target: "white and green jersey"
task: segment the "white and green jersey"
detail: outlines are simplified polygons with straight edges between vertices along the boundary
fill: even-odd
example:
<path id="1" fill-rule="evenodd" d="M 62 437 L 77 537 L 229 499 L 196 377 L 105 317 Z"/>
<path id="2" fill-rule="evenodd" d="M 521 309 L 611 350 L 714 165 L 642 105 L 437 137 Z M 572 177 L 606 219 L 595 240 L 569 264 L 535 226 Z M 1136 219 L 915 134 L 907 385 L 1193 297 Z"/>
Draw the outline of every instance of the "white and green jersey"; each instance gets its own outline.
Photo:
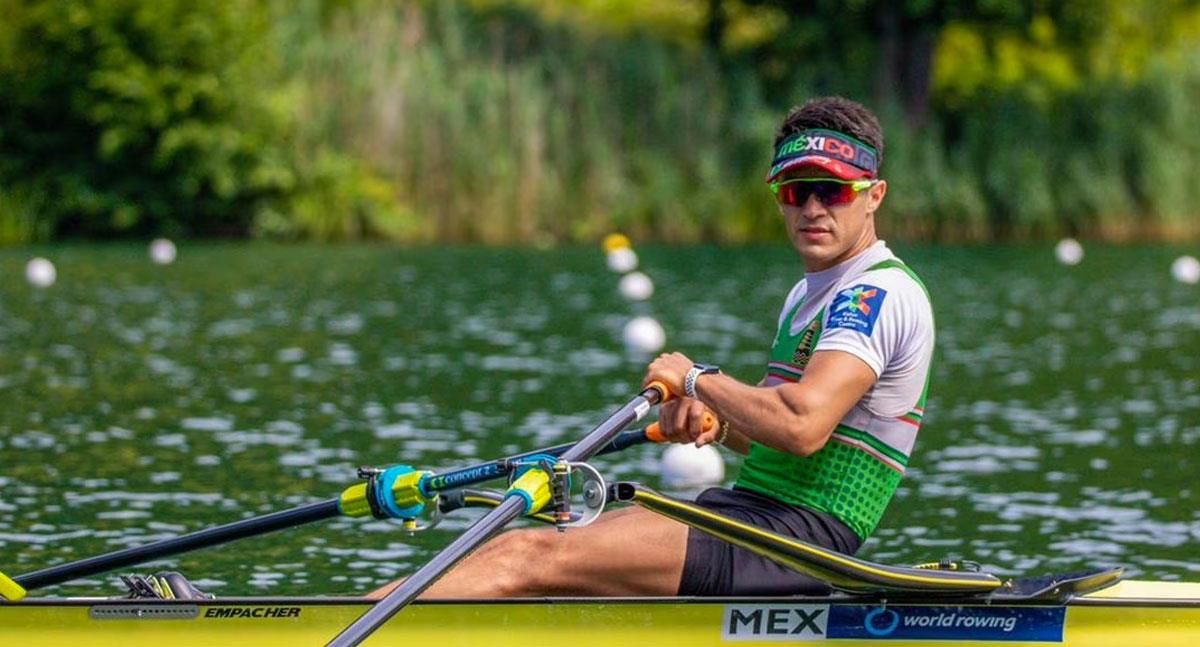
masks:
<path id="1" fill-rule="evenodd" d="M 807 274 L 791 291 L 780 316 L 778 332 L 773 345 L 765 384 L 770 387 L 800 380 L 814 351 L 835 350 L 850 353 L 864 362 L 878 376 L 875 384 L 838 424 L 826 445 L 809 457 L 801 457 L 753 443 L 736 486 L 835 515 L 864 539 L 875 529 L 906 468 L 923 416 L 934 341 L 934 323 L 929 296 L 919 278 L 880 241 L 863 253 L 827 270 Z"/>

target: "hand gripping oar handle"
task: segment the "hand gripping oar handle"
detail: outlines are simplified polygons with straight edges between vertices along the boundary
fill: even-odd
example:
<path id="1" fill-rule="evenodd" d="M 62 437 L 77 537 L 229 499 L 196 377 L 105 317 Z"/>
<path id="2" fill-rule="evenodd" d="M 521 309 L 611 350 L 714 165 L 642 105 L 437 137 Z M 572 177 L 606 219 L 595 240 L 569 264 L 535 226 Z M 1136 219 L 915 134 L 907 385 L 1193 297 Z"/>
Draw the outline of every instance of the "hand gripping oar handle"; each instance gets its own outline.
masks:
<path id="1" fill-rule="evenodd" d="M 657 443 L 665 443 L 670 442 L 663 433 L 659 422 L 654 422 L 647 426 L 644 432 L 645 439 Z M 710 411 L 705 410 L 703 414 L 702 425 L 702 431 L 706 433 L 713 430 L 717 424 L 717 419 Z"/>
<path id="2" fill-rule="evenodd" d="M 419 569 L 345 629 L 329 643 L 327 647 L 351 647 L 359 644 L 457 564 L 510 522 L 529 512 L 529 497 L 511 492 L 501 504 L 473 525 L 424 566 Z M 652 406 L 666 401 L 673 396 L 664 383 L 652 382 L 639 395 L 623 406 L 560 456 L 566 462 L 584 461 L 602 449 L 627 426 L 644 417 Z"/>

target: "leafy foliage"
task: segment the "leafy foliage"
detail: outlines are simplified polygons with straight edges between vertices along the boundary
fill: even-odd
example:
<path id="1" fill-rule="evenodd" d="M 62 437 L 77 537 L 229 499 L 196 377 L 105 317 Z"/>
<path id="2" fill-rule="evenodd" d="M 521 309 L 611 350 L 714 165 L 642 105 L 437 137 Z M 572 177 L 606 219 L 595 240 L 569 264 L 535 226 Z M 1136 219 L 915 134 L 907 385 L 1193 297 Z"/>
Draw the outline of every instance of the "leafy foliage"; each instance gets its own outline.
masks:
<path id="1" fill-rule="evenodd" d="M 259 199 L 276 194 L 292 179 L 275 141 L 279 130 L 260 90 L 271 69 L 272 52 L 263 44 L 270 27 L 259 5 L 241 0 L 166 0 L 149 4 L 135 0 L 14 2 L 7 0 L 1 25 L 5 54 L 0 61 L 0 182 L 17 183 L 44 197 L 41 217 L 52 221 L 54 232 L 100 235 L 162 231 L 203 234 L 241 234 L 247 231 Z"/>
<path id="2" fill-rule="evenodd" d="M 885 117 L 890 187 L 884 230 L 889 234 L 961 240 L 1077 234 L 1118 238 L 1197 235 L 1197 189 L 1187 175 L 1200 161 L 1192 107 L 1200 101 L 1200 9 L 1193 0 L 969 0 L 850 0 L 660 0 L 656 2 L 545 0 L 359 0 L 0 0 L 0 243 L 68 236 L 223 235 L 329 239 L 370 238 L 507 243 L 590 239 L 614 227 L 665 240 L 745 240 L 779 235 L 778 221 L 761 179 L 772 132 L 786 108 L 816 94 L 842 93 L 875 105 Z"/>

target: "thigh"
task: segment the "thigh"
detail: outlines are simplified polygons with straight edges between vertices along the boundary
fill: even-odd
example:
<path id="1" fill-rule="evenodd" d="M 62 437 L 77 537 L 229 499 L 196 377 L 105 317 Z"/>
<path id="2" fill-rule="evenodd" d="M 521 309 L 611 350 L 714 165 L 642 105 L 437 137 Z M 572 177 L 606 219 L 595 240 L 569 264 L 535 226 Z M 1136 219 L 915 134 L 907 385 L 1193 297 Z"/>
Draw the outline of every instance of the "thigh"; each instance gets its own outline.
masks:
<path id="1" fill-rule="evenodd" d="M 678 589 L 687 541 L 687 526 L 639 508 L 626 508 L 605 513 L 591 525 L 559 532 L 553 528 L 533 528 L 510 531 L 496 537 L 453 569 L 426 593 L 429 598 L 518 597 L 555 595 L 572 596 L 627 596 L 674 595 Z"/>
<path id="2" fill-rule="evenodd" d="M 549 593 L 614 596 L 621 595 L 674 595 L 678 590 L 687 544 L 688 528 L 683 524 L 640 508 L 631 507 L 608 513 L 589 526 L 560 533 L 551 528 L 537 529 L 559 545 L 553 552 L 558 573 L 550 577 Z"/>

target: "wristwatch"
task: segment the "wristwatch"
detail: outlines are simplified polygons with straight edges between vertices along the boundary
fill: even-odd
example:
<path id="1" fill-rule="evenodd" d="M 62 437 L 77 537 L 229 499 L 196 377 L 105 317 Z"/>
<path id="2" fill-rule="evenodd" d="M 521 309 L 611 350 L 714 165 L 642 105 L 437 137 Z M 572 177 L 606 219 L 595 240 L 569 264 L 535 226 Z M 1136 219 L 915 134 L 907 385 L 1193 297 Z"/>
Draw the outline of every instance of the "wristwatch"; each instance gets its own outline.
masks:
<path id="1" fill-rule="evenodd" d="M 697 398 L 696 390 L 695 389 L 697 380 L 700 375 L 720 373 L 720 368 L 715 365 L 711 365 L 695 363 L 685 376 L 684 383 L 684 389 L 686 397 Z"/>

